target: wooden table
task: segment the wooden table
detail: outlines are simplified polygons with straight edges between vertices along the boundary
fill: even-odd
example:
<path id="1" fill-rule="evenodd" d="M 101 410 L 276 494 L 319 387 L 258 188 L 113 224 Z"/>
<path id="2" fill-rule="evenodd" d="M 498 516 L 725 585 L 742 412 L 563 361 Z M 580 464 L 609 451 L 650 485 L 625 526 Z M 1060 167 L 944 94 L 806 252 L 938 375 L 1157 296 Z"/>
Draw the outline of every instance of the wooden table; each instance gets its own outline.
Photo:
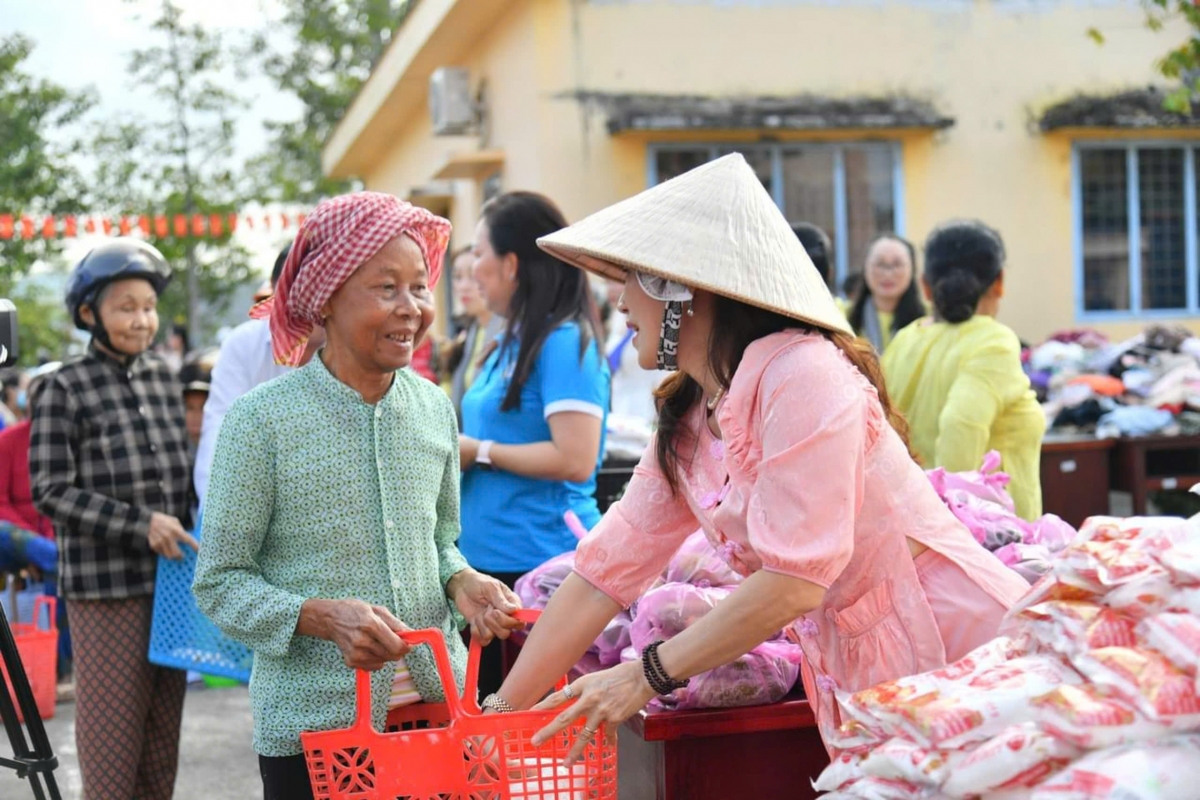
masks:
<path id="1" fill-rule="evenodd" d="M 828 764 L 828 756 L 817 729 L 813 713 L 798 684 L 792 694 L 777 704 L 739 708 L 684 711 L 642 711 L 626 723 L 618 733 L 619 800 L 731 800 L 739 797 L 760 800 L 803 800 L 817 797 L 810 784 Z M 517 632 L 505 642 L 505 668 L 515 661 L 524 639 L 524 632 Z"/>
<path id="2" fill-rule="evenodd" d="M 1090 436 L 1049 436 L 1043 441 L 1040 470 L 1044 512 L 1056 514 L 1077 529 L 1088 517 L 1109 514 L 1110 454 L 1114 446 L 1114 439 L 1100 439 Z"/>
<path id="3" fill-rule="evenodd" d="M 774 705 L 739 708 L 687 711 L 643 711 L 626 723 L 618 733 L 618 776 L 620 800 L 729 800 L 733 798 L 754 798 L 762 800 L 805 799 L 818 797 L 810 784 L 829 762 L 809 705 L 799 694 Z"/>
<path id="4" fill-rule="evenodd" d="M 1114 490 L 1129 492 L 1132 496 L 1134 515 L 1144 515 L 1147 510 L 1147 497 L 1150 492 L 1179 489 L 1186 490 L 1200 482 L 1200 436 L 1148 436 L 1116 439 L 1111 460 L 1112 479 L 1111 486 Z"/>

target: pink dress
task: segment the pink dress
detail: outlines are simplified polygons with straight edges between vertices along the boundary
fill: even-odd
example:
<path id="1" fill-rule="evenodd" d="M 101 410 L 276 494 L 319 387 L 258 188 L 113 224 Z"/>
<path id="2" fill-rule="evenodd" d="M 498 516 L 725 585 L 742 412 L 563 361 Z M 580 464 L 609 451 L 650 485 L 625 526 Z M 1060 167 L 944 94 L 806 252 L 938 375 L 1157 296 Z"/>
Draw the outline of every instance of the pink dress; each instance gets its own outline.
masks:
<path id="1" fill-rule="evenodd" d="M 874 388 L 826 337 L 796 331 L 767 336 L 748 347 L 718 415 L 723 441 L 713 436 L 699 407 L 687 425 L 695 436 L 680 451 L 693 454 L 683 473 L 678 496 L 673 495 L 649 447 L 624 496 L 577 549 L 576 572 L 625 607 L 641 595 L 660 573 L 683 540 L 699 526 L 730 565 L 745 576 L 762 569 L 807 580 L 826 589 L 822 605 L 795 622 L 789 633 L 804 650 L 803 683 L 827 744 L 840 723 L 834 690 L 856 691 L 887 680 L 944 666 L 948 657 L 939 628 L 953 627 L 953 618 L 936 618 L 906 541 L 906 536 L 934 551 L 921 555 L 922 573 L 961 583 L 948 596 L 961 598 L 963 620 L 969 621 L 974 609 L 987 604 L 999 611 L 983 626 L 971 623 L 975 641 L 955 642 L 955 650 L 969 649 L 994 637 L 1000 614 L 1028 590 L 1028 584 L 982 548 L 948 510 L 885 417 Z"/>

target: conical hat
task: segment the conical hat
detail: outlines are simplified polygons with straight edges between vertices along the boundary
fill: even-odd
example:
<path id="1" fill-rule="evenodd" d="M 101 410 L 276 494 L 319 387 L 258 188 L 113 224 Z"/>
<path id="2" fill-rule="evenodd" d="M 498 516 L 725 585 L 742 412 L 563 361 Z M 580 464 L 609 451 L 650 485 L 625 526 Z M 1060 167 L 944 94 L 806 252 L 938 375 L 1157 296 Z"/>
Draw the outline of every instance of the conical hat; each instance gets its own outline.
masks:
<path id="1" fill-rule="evenodd" d="M 630 269 L 665 278 L 785 315 L 827 330 L 851 333 L 849 325 L 799 240 L 742 155 L 732 154 L 708 163 L 596 213 L 571 226 L 537 240 L 540 247 L 562 261 L 620 282 Z"/>

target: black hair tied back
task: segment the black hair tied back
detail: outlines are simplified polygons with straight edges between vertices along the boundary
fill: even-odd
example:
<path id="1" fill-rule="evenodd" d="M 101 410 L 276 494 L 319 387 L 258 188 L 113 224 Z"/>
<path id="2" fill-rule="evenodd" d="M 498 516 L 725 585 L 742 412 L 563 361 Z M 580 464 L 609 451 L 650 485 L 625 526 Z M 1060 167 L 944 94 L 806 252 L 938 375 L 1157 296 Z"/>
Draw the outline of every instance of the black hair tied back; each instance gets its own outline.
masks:
<path id="1" fill-rule="evenodd" d="M 986 289 L 974 275 L 965 271 L 951 271 L 933 284 L 932 291 L 934 304 L 940 317 L 947 322 L 960 323 L 969 320 L 974 314 L 980 299 Z"/>
<path id="2" fill-rule="evenodd" d="M 964 322 L 972 318 L 982 297 L 1001 276 L 1005 259 L 1004 245 L 998 232 L 978 220 L 950 221 L 939 226 L 930 234 L 925 247 L 926 277 L 930 285 L 937 314 L 942 320 L 954 324 Z"/>

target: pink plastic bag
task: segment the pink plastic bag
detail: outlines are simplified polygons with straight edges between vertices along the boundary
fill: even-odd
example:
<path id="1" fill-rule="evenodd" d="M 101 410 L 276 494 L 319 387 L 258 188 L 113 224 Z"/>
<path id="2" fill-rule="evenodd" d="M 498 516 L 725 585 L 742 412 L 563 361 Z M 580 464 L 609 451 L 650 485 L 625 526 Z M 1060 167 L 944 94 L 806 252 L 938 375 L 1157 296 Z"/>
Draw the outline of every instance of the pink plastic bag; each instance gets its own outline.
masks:
<path id="1" fill-rule="evenodd" d="M 521 600 L 524 607 L 539 610 L 545 608 L 553 594 L 574 568 L 575 553 L 572 551 L 553 558 L 527 573 L 517 580 L 514 587 L 515 592 Z"/>
<path id="2" fill-rule="evenodd" d="M 698 531 L 690 536 L 679 549 L 668 565 L 665 576 L 666 582 L 684 583 L 702 587 L 722 587 L 738 585 L 742 582 L 742 577 L 729 566 L 714 549 L 703 531 Z"/>
<path id="3" fill-rule="evenodd" d="M 669 639 L 681 632 L 709 611 L 730 594 L 730 590 L 712 587 L 706 588 L 677 583 L 668 583 L 645 594 L 638 602 L 637 612 L 630 629 L 631 643 L 639 652 L 655 641 Z"/>
<path id="4" fill-rule="evenodd" d="M 771 641 L 763 644 L 730 663 L 693 677 L 687 687 L 657 701 L 664 707 L 674 709 L 723 708 L 770 704 L 782 700 L 793 688 L 799 676 L 801 651 L 798 646 L 785 641 Z"/>
<path id="5" fill-rule="evenodd" d="M 630 628 L 632 621 L 632 616 L 629 611 L 622 611 L 609 623 L 590 649 L 597 657 L 599 664 L 603 667 L 610 667 L 620 663 L 622 651 L 631 646 Z"/>
<path id="6" fill-rule="evenodd" d="M 1010 512 L 1015 510 L 1014 503 L 1006 488 L 1011 479 L 1007 474 L 999 471 L 1002 456 L 996 451 L 991 451 L 985 455 L 981 468 L 978 472 L 951 473 L 940 467 L 927 472 L 928 477 L 941 498 L 945 501 L 960 500 L 966 494 L 998 505 Z"/>

